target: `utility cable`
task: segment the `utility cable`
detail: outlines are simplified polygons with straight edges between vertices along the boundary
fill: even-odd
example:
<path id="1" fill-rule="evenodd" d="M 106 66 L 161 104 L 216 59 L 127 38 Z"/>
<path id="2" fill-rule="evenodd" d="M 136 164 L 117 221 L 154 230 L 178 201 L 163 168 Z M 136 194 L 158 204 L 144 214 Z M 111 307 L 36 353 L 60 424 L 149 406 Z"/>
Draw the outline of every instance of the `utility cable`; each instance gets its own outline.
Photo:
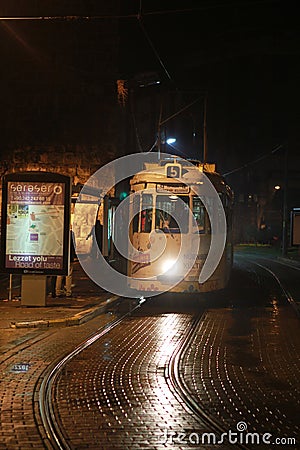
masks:
<path id="1" fill-rule="evenodd" d="M 172 78 L 165 65 L 157 51 L 154 45 L 147 32 L 143 23 L 142 18 L 141 16 L 138 16 L 138 21 L 141 28 L 146 38 L 156 57 L 159 63 L 166 75 L 169 80 L 174 83 L 174 81 Z"/>
<path id="2" fill-rule="evenodd" d="M 139 152 L 143 153 L 143 149 L 142 147 L 139 133 L 137 125 L 135 113 L 133 109 L 133 105 L 131 103 L 131 111 L 133 126 L 135 132 L 135 136 L 138 147 Z"/>
<path id="3" fill-rule="evenodd" d="M 237 172 L 246 168 L 262 160 L 275 153 L 281 149 L 284 148 L 284 144 L 279 144 L 279 145 L 275 147 L 272 151 L 266 154 L 262 155 L 254 160 L 251 161 L 238 168 L 232 170 L 224 174 L 223 175 L 223 176 L 227 176 Z"/>
<path id="4" fill-rule="evenodd" d="M 51 20 L 56 21 L 64 20 L 68 21 L 87 20 L 117 19 L 138 18 L 141 13 L 141 0 L 140 1 L 139 14 L 110 14 L 78 15 L 55 15 L 9 16 L 0 17 L 0 21 L 9 21 L 13 20 L 20 21 L 44 21 Z M 274 3 L 278 3 L 280 0 L 253 0 L 244 2 L 241 4 L 240 0 L 239 1 L 216 3 L 207 2 L 207 4 L 201 6 L 189 8 L 183 8 L 164 10 L 144 11 L 142 16 L 161 15 L 190 12 L 219 8 L 240 7 L 252 7 L 256 5 L 260 5 Z"/>

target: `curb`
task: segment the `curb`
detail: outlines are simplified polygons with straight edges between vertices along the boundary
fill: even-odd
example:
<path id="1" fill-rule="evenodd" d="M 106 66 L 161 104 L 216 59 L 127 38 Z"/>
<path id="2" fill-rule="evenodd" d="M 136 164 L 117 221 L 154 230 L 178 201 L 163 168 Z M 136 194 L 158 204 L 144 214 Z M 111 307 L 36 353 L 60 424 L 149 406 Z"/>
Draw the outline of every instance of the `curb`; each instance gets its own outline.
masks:
<path id="1" fill-rule="evenodd" d="M 103 313 L 109 306 L 121 298 L 118 296 L 113 296 L 94 307 L 81 311 L 73 316 L 66 318 L 46 320 L 23 321 L 15 322 L 10 322 L 10 327 L 15 329 L 26 328 L 43 328 L 43 329 L 51 327 L 67 327 L 71 326 L 80 325 L 86 322 Z"/>
<path id="2" fill-rule="evenodd" d="M 277 260 L 283 263 L 287 263 L 287 265 L 289 265 L 293 266 L 297 268 L 300 268 L 300 261 L 289 258 L 281 257 L 277 257 Z"/>

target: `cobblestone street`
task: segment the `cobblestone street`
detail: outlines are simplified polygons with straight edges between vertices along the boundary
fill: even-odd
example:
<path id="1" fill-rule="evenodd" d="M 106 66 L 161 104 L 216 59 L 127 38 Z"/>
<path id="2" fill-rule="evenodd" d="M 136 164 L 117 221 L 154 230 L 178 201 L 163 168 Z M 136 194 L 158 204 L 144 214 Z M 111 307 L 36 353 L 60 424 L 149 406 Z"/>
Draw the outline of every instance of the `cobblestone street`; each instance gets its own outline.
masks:
<path id="1" fill-rule="evenodd" d="M 295 448 L 299 432 L 297 413 L 299 409 L 299 319 L 290 305 L 282 299 L 268 277 L 257 283 L 252 281 L 265 276 L 263 272 L 254 274 L 245 263 L 235 268 L 231 285 L 224 295 L 204 296 L 200 302 L 196 300 L 153 298 L 134 311 L 116 326 L 63 365 L 53 386 L 50 403 L 57 425 L 70 449 L 116 449 L 215 448 L 222 439 L 222 448 L 233 448 L 227 438 L 221 437 L 221 431 L 255 433 L 259 440 L 265 434 L 284 443 L 290 442 L 289 448 Z M 131 305 L 124 300 L 120 307 L 111 305 L 109 309 L 77 326 L 49 326 L 45 328 L 8 328 L 7 316 L 2 314 L 1 395 L 0 403 L 1 417 L 0 448 L 11 450 L 54 448 L 52 438 L 45 430 L 41 415 L 41 386 L 49 373 L 49 369 L 120 314 L 128 312 Z M 183 336 L 189 328 L 194 314 L 199 315 L 200 320 L 187 345 L 179 353 L 179 375 L 189 394 L 203 411 L 203 420 L 196 416 L 170 385 L 170 360 Z M 95 303 L 96 292 L 94 297 L 86 297 L 85 304 L 88 311 Z M 3 311 L 14 310 L 21 314 L 22 308 L 5 304 Z M 214 431 L 204 414 L 221 427 Z M 34 320 L 41 314 L 41 310 L 30 309 Z M 63 308 L 56 310 L 57 316 L 66 314 Z M 105 302 L 108 297 L 105 293 L 97 299 Z M 252 440 L 245 448 L 256 448 Z M 259 448 L 270 448 L 260 441 Z M 234 297 L 230 291 L 234 286 Z M 80 282 L 77 288 L 81 293 Z M 28 315 L 30 310 L 23 311 Z"/>
<path id="2" fill-rule="evenodd" d="M 210 311 L 204 320 L 181 364 L 183 375 L 191 391 L 208 412 L 222 422 L 229 429 L 236 430 L 236 424 L 241 421 L 246 422 L 249 432 L 270 433 L 274 436 L 286 436 L 298 438 L 300 429 L 297 416 L 299 408 L 300 398 L 299 385 L 300 363 L 299 321 L 289 306 L 285 308 L 265 309 L 255 309 L 251 311 L 221 310 Z"/>

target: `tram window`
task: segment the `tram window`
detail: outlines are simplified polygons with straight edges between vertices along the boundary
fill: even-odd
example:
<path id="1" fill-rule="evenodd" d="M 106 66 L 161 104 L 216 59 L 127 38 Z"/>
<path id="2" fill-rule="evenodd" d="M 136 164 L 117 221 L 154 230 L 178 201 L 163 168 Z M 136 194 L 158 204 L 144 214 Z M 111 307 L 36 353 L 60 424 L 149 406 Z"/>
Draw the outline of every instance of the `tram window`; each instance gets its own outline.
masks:
<path id="1" fill-rule="evenodd" d="M 193 197 L 193 214 L 198 226 L 199 233 L 204 233 L 205 231 L 205 208 L 202 202 L 199 197 Z"/>
<path id="2" fill-rule="evenodd" d="M 142 201 L 141 222 L 141 226 L 140 231 L 145 233 L 149 233 L 151 232 L 152 224 L 152 195 L 150 194 L 143 194 L 142 197 Z"/>
<path id="3" fill-rule="evenodd" d="M 135 214 L 133 218 L 133 232 L 138 232 L 139 213 L 140 209 L 140 195 L 135 195 L 133 201 L 133 210 Z"/>
<path id="4" fill-rule="evenodd" d="M 173 216 L 175 213 L 180 223 L 182 233 L 188 233 L 188 206 L 189 196 L 180 196 L 158 195 L 156 198 L 156 219 L 155 228 L 160 229 L 166 232 L 180 233 L 179 225 Z M 186 204 L 183 206 L 179 199 L 180 198 Z"/>

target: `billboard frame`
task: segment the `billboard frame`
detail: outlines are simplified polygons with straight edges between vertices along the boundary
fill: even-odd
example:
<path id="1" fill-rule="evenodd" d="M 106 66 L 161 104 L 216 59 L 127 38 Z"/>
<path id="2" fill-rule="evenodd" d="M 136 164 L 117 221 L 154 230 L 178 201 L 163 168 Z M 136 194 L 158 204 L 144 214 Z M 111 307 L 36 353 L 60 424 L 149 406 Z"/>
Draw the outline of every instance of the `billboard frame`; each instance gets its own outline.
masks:
<path id="1" fill-rule="evenodd" d="M 22 172 L 6 174 L 2 180 L 2 203 L 1 226 L 1 242 L 0 265 L 0 271 L 8 273 L 26 275 L 30 274 L 49 275 L 67 275 L 69 270 L 70 234 L 71 189 L 71 177 L 53 172 L 33 171 L 31 172 Z M 63 217 L 63 228 L 62 257 L 61 269 L 53 268 L 37 267 L 38 264 L 31 266 L 31 264 L 23 264 L 27 267 L 7 267 L 7 244 L 8 206 L 12 203 L 8 203 L 9 197 L 8 189 L 9 183 L 16 183 L 21 191 L 29 190 L 28 185 L 32 186 L 28 192 L 32 192 L 35 187 L 35 183 L 45 185 L 45 193 L 50 185 L 56 183 L 64 185 L 64 193 L 63 204 L 64 208 Z M 33 203 L 29 201 L 27 205 L 44 204 L 42 203 Z M 24 257 L 29 256 L 25 252 Z M 56 257 L 52 255 L 45 255 L 51 257 Z M 48 205 L 45 203 L 45 207 Z"/>
<path id="2" fill-rule="evenodd" d="M 300 244 L 300 208 L 294 208 L 291 212 L 291 219 L 290 223 L 291 229 L 291 245 L 294 246 L 299 246 Z M 299 239 L 296 239 L 296 235 L 297 237 Z"/>

